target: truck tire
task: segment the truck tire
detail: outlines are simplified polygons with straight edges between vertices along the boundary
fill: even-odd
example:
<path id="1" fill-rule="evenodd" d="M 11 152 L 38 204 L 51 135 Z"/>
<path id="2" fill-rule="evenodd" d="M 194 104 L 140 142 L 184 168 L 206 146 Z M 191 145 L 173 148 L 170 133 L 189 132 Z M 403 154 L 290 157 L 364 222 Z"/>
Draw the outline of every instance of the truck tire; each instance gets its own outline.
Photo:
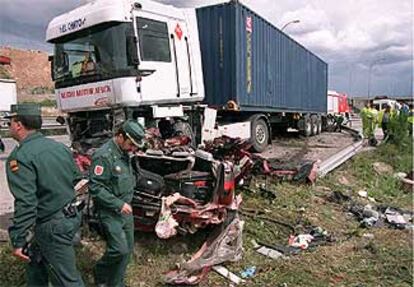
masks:
<path id="1" fill-rule="evenodd" d="M 190 138 L 191 140 L 190 146 L 193 148 L 197 147 L 196 146 L 195 136 L 191 126 L 188 122 L 183 121 L 179 121 L 175 123 L 173 127 L 174 133 L 175 136 L 184 135 Z"/>
<path id="2" fill-rule="evenodd" d="M 263 118 L 254 117 L 251 121 L 251 137 L 252 149 L 255 151 L 259 153 L 263 152 L 266 148 L 268 144 L 270 135 L 268 126 Z"/>
<path id="3" fill-rule="evenodd" d="M 308 137 L 312 135 L 312 123 L 311 118 L 309 115 L 305 115 L 301 120 L 302 122 L 300 125 L 300 131 L 303 136 Z"/>
<path id="4" fill-rule="evenodd" d="M 317 134 L 321 134 L 322 130 L 322 118 L 319 114 L 317 117 L 317 124 L 318 130 Z"/>
<path id="5" fill-rule="evenodd" d="M 311 135 L 314 136 L 318 134 L 318 119 L 317 115 L 312 115 L 311 118 Z"/>

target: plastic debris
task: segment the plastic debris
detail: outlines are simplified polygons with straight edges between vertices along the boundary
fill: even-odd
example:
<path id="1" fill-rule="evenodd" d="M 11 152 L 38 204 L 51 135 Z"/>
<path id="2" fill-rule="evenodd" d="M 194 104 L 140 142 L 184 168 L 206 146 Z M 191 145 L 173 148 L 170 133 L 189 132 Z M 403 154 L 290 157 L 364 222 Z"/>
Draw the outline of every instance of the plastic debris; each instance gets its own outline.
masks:
<path id="1" fill-rule="evenodd" d="M 378 218 L 371 217 L 369 218 L 364 218 L 361 222 L 361 226 L 366 227 L 372 227 L 377 223 L 378 219 Z"/>
<path id="2" fill-rule="evenodd" d="M 251 266 L 247 268 L 244 271 L 240 272 L 241 277 L 244 279 L 250 278 L 254 276 L 256 272 L 256 266 Z"/>
<path id="3" fill-rule="evenodd" d="M 387 222 L 396 226 L 397 227 L 404 226 L 408 223 L 407 222 L 402 215 L 398 212 L 390 208 L 387 208 L 385 212 L 385 216 L 387 220 Z"/>
<path id="4" fill-rule="evenodd" d="M 214 266 L 212 269 L 219 274 L 228 279 L 232 282 L 237 285 L 246 282 L 235 274 L 229 271 L 226 267 L 219 265 L 218 266 Z"/>
<path id="5" fill-rule="evenodd" d="M 358 194 L 360 197 L 367 198 L 368 196 L 368 195 L 367 191 L 361 190 L 359 192 L 358 190 Z"/>
<path id="6" fill-rule="evenodd" d="M 299 234 L 301 235 L 294 236 L 292 235 L 289 237 L 288 244 L 290 246 L 299 248 L 303 250 L 307 249 L 309 247 L 309 243 L 315 238 L 312 235 L 308 234 Z"/>
<path id="7" fill-rule="evenodd" d="M 284 257 L 284 255 L 280 252 L 276 250 L 263 246 L 262 246 L 255 250 L 259 253 L 272 259 L 278 259 Z"/>
<path id="8" fill-rule="evenodd" d="M 155 231 L 158 237 L 164 239 L 166 239 L 176 235 L 177 233 L 176 227 L 178 226 L 178 222 L 173 218 L 172 213 L 170 207 L 174 201 L 175 199 L 175 202 L 180 195 L 177 193 L 169 197 L 166 197 L 162 198 L 162 204 L 161 211 L 159 217 L 159 219 L 155 227 Z"/>
<path id="9" fill-rule="evenodd" d="M 363 210 L 362 211 L 362 217 L 361 225 L 364 227 L 372 227 L 376 224 L 380 217 L 380 213 L 373 209 L 371 205 L 367 204 L 369 205 L 364 206 Z"/>
<path id="10" fill-rule="evenodd" d="M 372 206 L 368 204 L 368 205 L 365 206 L 362 213 L 365 218 L 374 218 L 378 220 L 380 216 L 380 213 L 375 210 L 374 210 Z"/>

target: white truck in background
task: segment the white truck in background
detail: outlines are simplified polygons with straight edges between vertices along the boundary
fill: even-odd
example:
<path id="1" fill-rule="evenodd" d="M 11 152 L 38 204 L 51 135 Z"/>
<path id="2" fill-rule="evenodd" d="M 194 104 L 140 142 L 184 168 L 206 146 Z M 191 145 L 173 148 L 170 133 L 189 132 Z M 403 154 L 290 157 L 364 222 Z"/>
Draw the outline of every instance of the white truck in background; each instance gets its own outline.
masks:
<path id="1" fill-rule="evenodd" d="M 393 99 L 384 98 L 382 99 L 374 99 L 373 102 L 373 107 L 379 111 L 383 110 L 387 107 L 385 106 L 389 106 L 394 110 L 400 110 L 401 108 L 401 104 L 397 102 L 397 101 Z"/>
<path id="2" fill-rule="evenodd" d="M 0 79 L 0 127 L 7 127 L 6 123 L 3 119 L 3 117 L 7 115 L 10 111 L 10 106 L 17 103 L 17 95 L 16 82 L 15 80 L 7 79 Z"/>

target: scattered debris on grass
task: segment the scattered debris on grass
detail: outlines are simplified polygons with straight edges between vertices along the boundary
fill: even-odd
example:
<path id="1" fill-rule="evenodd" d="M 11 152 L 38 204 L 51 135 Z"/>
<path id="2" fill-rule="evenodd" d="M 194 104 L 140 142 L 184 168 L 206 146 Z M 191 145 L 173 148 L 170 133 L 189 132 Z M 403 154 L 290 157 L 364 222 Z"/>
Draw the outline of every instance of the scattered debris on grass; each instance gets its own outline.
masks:
<path id="1" fill-rule="evenodd" d="M 217 226 L 216 229 L 211 236 L 203 245 L 192 257 L 189 261 L 180 264 L 179 268 L 168 272 L 165 276 L 165 281 L 167 284 L 178 285 L 195 285 L 201 282 L 207 275 L 212 266 L 218 265 L 225 262 L 235 262 L 241 259 L 243 250 L 242 243 L 242 233 L 244 222 L 239 219 L 237 213 L 229 214 L 229 215 L 221 226 Z"/>

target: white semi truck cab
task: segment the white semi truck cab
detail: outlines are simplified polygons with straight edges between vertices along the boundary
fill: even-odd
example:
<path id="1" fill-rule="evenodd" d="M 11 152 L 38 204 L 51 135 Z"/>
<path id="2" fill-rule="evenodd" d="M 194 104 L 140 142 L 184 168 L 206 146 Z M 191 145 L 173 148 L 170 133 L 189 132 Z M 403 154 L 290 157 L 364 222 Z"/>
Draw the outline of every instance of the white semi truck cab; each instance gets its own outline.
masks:
<path id="1" fill-rule="evenodd" d="M 47 41 L 55 45 L 53 60 L 53 78 L 55 82 L 58 107 L 64 112 L 68 113 L 68 121 L 73 141 L 94 145 L 94 138 L 98 139 L 97 144 L 102 142 L 99 138 L 104 138 L 126 117 L 132 116 L 137 117 L 157 118 L 182 117 L 186 105 L 203 101 L 204 92 L 200 50 L 195 9 L 180 9 L 152 1 L 114 0 L 95 0 L 53 19 L 49 24 L 46 35 Z"/>

